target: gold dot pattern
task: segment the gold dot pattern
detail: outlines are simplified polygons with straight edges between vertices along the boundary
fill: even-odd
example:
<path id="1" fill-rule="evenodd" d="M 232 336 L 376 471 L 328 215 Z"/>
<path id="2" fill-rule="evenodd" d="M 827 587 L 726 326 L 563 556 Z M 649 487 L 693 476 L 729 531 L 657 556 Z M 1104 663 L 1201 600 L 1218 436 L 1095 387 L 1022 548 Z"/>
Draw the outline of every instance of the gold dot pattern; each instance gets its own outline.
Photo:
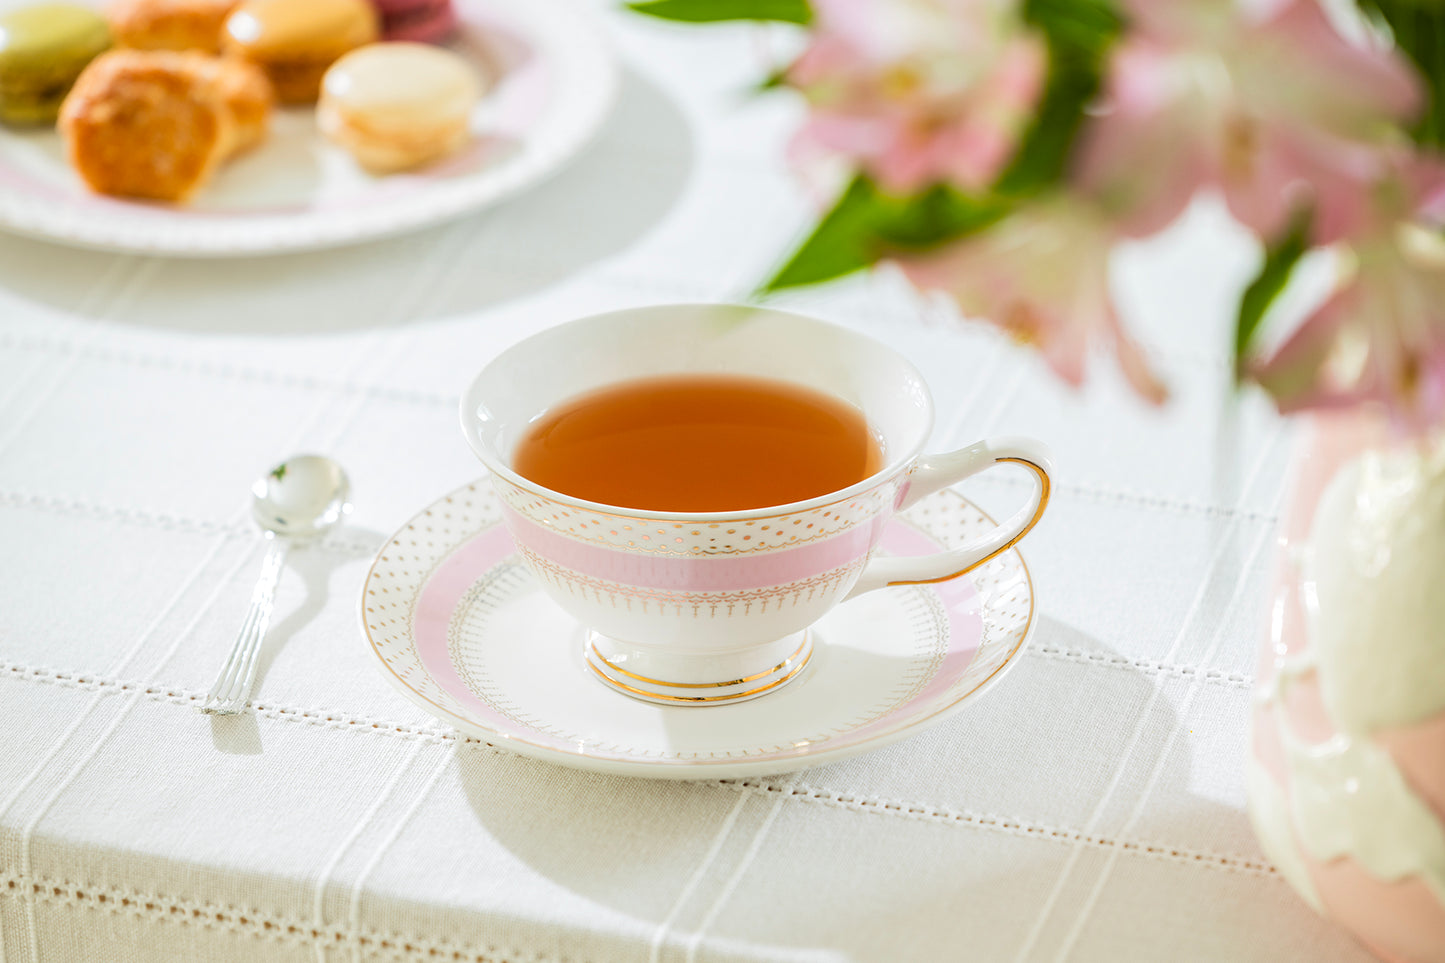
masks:
<path id="1" fill-rule="evenodd" d="M 893 478 L 851 498 L 804 511 L 743 521 L 666 523 L 583 509 L 548 500 L 502 479 L 494 479 L 501 498 L 509 508 L 538 525 L 580 542 L 651 555 L 707 557 L 771 552 L 829 538 L 892 510 L 902 478 Z"/>

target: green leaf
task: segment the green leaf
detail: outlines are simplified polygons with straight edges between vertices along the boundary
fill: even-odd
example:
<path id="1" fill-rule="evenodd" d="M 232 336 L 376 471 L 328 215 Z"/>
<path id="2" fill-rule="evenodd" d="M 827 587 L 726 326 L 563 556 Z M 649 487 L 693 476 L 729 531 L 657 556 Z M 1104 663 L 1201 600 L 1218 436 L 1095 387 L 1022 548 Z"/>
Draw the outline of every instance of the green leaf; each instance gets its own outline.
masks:
<path id="1" fill-rule="evenodd" d="M 851 183 L 834 206 L 778 273 L 764 285 L 763 291 L 767 292 L 829 280 L 868 266 L 876 258 L 872 227 L 875 217 L 876 191 L 867 179 L 860 176 Z"/>
<path id="2" fill-rule="evenodd" d="M 1075 138 L 1102 83 L 1104 58 L 1123 26 L 1122 18 L 1110 0 L 1027 0 L 1022 16 L 1045 35 L 1049 52 L 1049 71 L 1046 86 L 1033 121 L 994 188 L 1001 194 L 1017 196 L 1036 193 L 1058 182 L 1065 174 Z"/>
<path id="3" fill-rule="evenodd" d="M 642 0 L 626 4 L 631 10 L 664 19 L 696 23 L 738 20 L 777 21 L 808 25 L 812 19 L 812 11 L 807 0 Z"/>
<path id="4" fill-rule="evenodd" d="M 1267 245 L 1265 258 L 1258 273 L 1242 294 L 1236 318 L 1235 347 L 1236 376 L 1241 371 L 1251 343 L 1271 305 L 1286 286 L 1295 267 L 1308 248 L 1308 235 L 1312 214 L 1307 210 L 1296 214 L 1284 235 Z"/>
<path id="5" fill-rule="evenodd" d="M 779 89 L 787 85 L 788 65 L 774 69 L 763 80 L 759 82 L 756 88 L 759 93 Z"/>
<path id="6" fill-rule="evenodd" d="M 994 223 L 1008 211 L 1008 205 L 993 197 L 972 197 L 941 185 L 907 198 L 882 193 L 866 176 L 859 176 L 850 184 L 833 207 L 785 265 L 762 289 L 767 292 L 830 280 L 868 266 L 892 251 L 922 249 L 978 231 Z"/>
<path id="7" fill-rule="evenodd" d="M 1410 133 L 1420 145 L 1439 148 L 1445 145 L 1445 5 L 1419 0 L 1360 0 L 1361 9 L 1382 21 L 1393 35 L 1396 45 L 1418 68 L 1427 90 L 1428 102 Z"/>
<path id="8" fill-rule="evenodd" d="M 1065 174 L 1074 141 L 1085 116 L 1085 109 L 1097 92 L 1101 79 L 1096 69 L 1080 66 L 1055 57 L 1051 62 L 1049 79 L 1032 124 L 1023 137 L 1014 155 L 996 183 L 995 190 L 1003 195 L 1021 195 L 1035 193 L 1059 181 Z"/>
<path id="9" fill-rule="evenodd" d="M 1123 29 L 1124 22 L 1115 3 L 1110 0 L 1026 0 L 1022 12 L 1024 20 L 1039 29 L 1046 36 L 1052 49 L 1088 56 L 1099 61 Z"/>
<path id="10" fill-rule="evenodd" d="M 898 198 L 885 195 L 879 195 L 875 219 L 875 231 L 880 248 L 912 250 L 931 248 L 945 241 L 957 239 L 990 226 L 1006 214 L 1011 205 L 994 195 L 976 196 L 964 194 L 946 185 L 936 185 L 921 194 L 907 198 Z"/>

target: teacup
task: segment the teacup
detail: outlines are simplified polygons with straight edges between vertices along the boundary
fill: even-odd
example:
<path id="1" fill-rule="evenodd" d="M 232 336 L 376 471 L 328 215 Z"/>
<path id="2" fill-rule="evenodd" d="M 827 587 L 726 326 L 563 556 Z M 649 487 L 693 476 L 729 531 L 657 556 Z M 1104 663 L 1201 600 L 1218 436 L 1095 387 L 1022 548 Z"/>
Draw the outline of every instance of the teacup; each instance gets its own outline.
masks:
<path id="1" fill-rule="evenodd" d="M 559 325 L 511 346 L 483 369 L 461 400 L 461 422 L 469 444 L 490 472 L 518 553 L 547 594 L 588 629 L 582 642 L 587 665 L 603 682 L 630 696 L 668 705 L 724 705 L 763 695 L 798 677 L 812 655 L 811 626 L 832 607 L 866 591 L 958 578 L 1017 543 L 1041 518 L 1049 497 L 1051 458 L 1042 443 L 1024 438 L 994 438 L 943 454 L 921 455 L 932 426 L 933 406 L 926 384 L 914 366 L 887 346 L 848 329 L 784 311 L 737 305 L 664 305 L 611 312 Z M 827 393 L 859 408 L 882 445 L 884 467 L 848 488 L 795 503 L 711 514 L 633 509 L 593 503 L 546 488 L 516 473 L 509 458 L 527 427 L 552 405 L 590 390 L 634 379 L 687 373 L 746 375 L 788 381 Z M 991 532 L 960 548 L 920 557 L 872 557 L 890 516 L 934 492 L 1000 463 L 1021 465 L 1036 482 L 1026 505 Z"/>

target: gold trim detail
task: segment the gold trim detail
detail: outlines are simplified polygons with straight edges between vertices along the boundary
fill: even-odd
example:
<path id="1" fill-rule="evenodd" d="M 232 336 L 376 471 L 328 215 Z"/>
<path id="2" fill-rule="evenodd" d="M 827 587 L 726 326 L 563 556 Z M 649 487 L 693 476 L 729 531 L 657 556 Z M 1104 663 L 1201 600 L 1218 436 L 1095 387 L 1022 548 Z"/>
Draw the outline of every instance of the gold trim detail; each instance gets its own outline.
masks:
<path id="1" fill-rule="evenodd" d="M 798 648 L 786 659 L 769 669 L 741 678 L 723 682 L 703 683 L 682 683 L 665 681 L 643 676 L 622 668 L 601 655 L 594 642 L 589 642 L 589 649 L 594 656 L 611 670 L 642 682 L 672 688 L 715 688 L 742 684 L 770 676 L 791 664 L 809 645 L 810 640 L 805 629 L 804 636 Z"/>
<path id="2" fill-rule="evenodd" d="M 881 513 L 888 512 L 905 474 L 899 474 L 857 495 L 807 509 L 768 514 L 766 508 L 740 519 L 727 519 L 726 515 L 691 517 L 693 513 L 683 513 L 687 521 L 620 514 L 559 503 L 500 478 L 494 479 L 507 487 L 496 492 L 503 505 L 531 523 L 572 540 L 633 554 L 671 558 L 712 558 L 763 555 L 834 537 L 872 520 Z M 670 535 L 702 528 L 723 533 L 729 528 L 753 528 L 765 522 L 779 529 L 766 539 L 739 548 L 705 547 L 700 539 L 688 539 L 702 551 L 680 550 L 663 541 L 629 544 L 629 539 L 614 532 L 610 539 L 601 530 L 605 518 L 608 530 L 636 525 L 639 533 L 650 533 L 654 525 L 671 526 Z M 802 526 L 794 537 L 780 538 L 784 521 Z M 589 524 L 600 530 L 588 531 Z"/>
<path id="3" fill-rule="evenodd" d="M 799 580 L 751 589 L 727 590 L 647 588 L 587 575 L 558 564 L 519 544 L 515 550 L 539 579 L 545 579 L 577 595 L 577 587 L 613 597 L 614 608 L 619 598 L 626 606 L 636 600 L 643 605 L 656 604 L 663 608 L 676 607 L 680 612 L 690 607 L 696 616 L 705 608 L 712 610 L 707 613 L 711 618 L 719 607 L 732 607 L 742 605 L 746 614 L 751 604 L 760 603 L 760 611 L 775 600 L 780 609 L 785 603 L 797 605 L 805 592 L 810 602 L 821 592 L 834 591 L 847 576 L 866 565 L 867 557 L 859 557 L 839 567 Z"/>
<path id="4" fill-rule="evenodd" d="M 1047 472 L 1040 465 L 1021 457 L 1004 457 L 996 459 L 996 463 L 1010 462 L 1022 465 L 1032 470 L 1039 480 L 1041 492 L 1038 506 L 1033 515 L 1025 525 L 1014 537 L 991 553 L 964 568 L 946 575 L 926 579 L 891 581 L 885 584 L 889 586 L 920 585 L 935 584 L 951 580 L 974 570 L 1013 548 L 1041 519 L 1049 502 L 1051 494 L 1051 479 Z"/>
<path id="5" fill-rule="evenodd" d="M 678 696 L 662 694 L 631 686 L 607 676 L 602 670 L 589 660 L 585 660 L 588 666 L 604 683 L 648 699 L 687 703 L 706 703 L 739 700 L 757 695 L 782 685 L 798 675 L 811 659 L 812 652 L 810 649 L 799 664 L 786 675 L 765 685 L 743 692 L 712 696 Z"/>

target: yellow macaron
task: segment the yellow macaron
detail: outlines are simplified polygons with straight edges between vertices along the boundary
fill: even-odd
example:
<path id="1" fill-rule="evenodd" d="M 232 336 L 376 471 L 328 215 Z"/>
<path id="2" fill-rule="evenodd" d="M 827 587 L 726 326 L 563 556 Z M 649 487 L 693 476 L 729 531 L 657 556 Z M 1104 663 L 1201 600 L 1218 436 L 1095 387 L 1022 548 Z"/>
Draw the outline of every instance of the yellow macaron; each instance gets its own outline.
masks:
<path id="1" fill-rule="evenodd" d="M 264 68 L 281 103 L 310 103 L 317 99 L 323 74 L 336 60 L 348 52 L 376 40 L 379 35 L 378 15 L 369 0 L 245 0 L 226 19 L 221 43 L 226 52 L 240 55 Z"/>

